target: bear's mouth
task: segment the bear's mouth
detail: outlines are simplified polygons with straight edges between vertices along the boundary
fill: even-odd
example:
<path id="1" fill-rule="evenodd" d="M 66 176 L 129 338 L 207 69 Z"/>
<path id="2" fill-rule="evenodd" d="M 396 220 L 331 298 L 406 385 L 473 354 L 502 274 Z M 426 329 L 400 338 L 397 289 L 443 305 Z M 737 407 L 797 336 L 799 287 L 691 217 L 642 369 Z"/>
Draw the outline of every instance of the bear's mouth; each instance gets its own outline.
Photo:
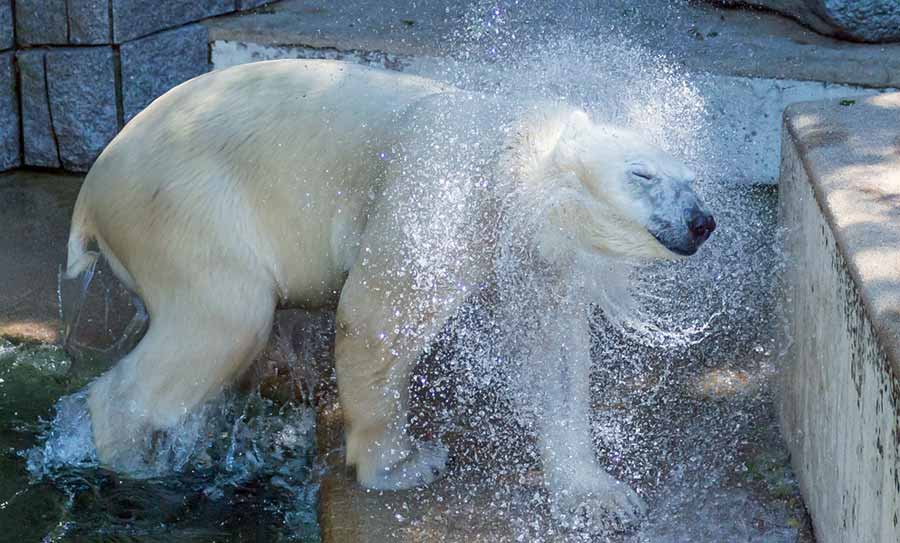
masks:
<path id="1" fill-rule="evenodd" d="M 664 247 L 669 251 L 680 256 L 691 256 L 696 253 L 701 243 L 675 243 L 668 239 L 662 235 L 652 232 L 651 235 Z"/>

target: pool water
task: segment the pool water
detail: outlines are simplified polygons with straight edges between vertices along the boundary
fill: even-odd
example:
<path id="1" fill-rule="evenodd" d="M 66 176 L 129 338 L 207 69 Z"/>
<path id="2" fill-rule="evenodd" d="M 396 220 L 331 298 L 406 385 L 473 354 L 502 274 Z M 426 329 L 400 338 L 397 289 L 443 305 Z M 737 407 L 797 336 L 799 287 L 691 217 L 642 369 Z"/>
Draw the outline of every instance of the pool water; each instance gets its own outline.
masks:
<path id="1" fill-rule="evenodd" d="M 144 479 L 126 479 L 97 465 L 88 442 L 82 401 L 77 393 L 92 377 L 73 370 L 71 358 L 57 346 L 20 344 L 0 340 L 0 509 L 0 541 L 20 542 L 43 541 L 161 541 L 172 542 L 287 541 L 310 542 L 319 540 L 316 518 L 317 485 L 314 464 L 314 413 L 304 403 L 263 398 L 257 389 L 249 393 L 232 393 L 208 408 L 195 440 L 181 452 L 182 463 L 167 475 Z M 56 400 L 65 397 L 56 409 Z"/>

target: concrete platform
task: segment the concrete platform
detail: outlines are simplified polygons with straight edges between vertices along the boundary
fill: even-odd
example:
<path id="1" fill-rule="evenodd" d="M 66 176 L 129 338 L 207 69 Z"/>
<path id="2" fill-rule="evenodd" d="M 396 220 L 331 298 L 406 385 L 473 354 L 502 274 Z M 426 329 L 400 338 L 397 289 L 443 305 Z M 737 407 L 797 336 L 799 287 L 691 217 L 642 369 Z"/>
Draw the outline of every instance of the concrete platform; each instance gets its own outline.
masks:
<path id="1" fill-rule="evenodd" d="M 893 543 L 900 540 L 900 164 L 897 129 L 900 124 L 900 93 L 859 100 L 829 101 L 794 105 L 785 113 L 785 132 L 780 181 L 780 222 L 786 230 L 789 262 L 784 279 L 789 328 L 787 362 L 781 409 L 783 428 L 819 540 L 824 543 L 854 541 Z"/>

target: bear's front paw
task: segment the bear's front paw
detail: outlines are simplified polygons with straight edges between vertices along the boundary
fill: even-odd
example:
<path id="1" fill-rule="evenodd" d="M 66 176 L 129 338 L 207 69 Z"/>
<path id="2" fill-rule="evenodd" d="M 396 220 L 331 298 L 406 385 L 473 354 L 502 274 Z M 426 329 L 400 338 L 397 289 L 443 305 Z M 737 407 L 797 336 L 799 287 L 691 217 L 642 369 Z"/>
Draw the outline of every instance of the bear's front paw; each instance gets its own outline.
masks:
<path id="1" fill-rule="evenodd" d="M 647 510 L 647 506 L 643 499 L 630 487 L 607 475 L 602 481 L 598 481 L 590 490 L 584 489 L 571 490 L 567 489 L 551 490 L 551 512 L 564 526 L 573 529 L 586 529 L 593 532 L 604 532 L 623 531 L 636 526 Z"/>
<path id="2" fill-rule="evenodd" d="M 362 486 L 376 490 L 397 490 L 413 488 L 429 484 L 441 476 L 445 469 L 448 458 L 448 448 L 438 441 L 416 443 L 402 455 L 401 459 L 391 465 L 371 468 L 361 464 L 357 464 L 357 479 Z"/>

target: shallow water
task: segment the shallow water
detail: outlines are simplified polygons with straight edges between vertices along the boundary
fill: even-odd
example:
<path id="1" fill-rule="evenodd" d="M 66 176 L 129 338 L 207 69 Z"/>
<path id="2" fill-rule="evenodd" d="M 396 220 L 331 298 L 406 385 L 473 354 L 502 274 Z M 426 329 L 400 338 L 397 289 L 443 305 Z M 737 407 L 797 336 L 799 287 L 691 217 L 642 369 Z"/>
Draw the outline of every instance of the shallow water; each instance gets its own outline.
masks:
<path id="1" fill-rule="evenodd" d="M 178 471 L 167 475 L 144 479 L 127 479 L 96 466 L 80 395 L 67 396 L 57 407 L 55 416 L 52 407 L 59 397 L 77 392 L 88 380 L 70 372 L 71 361 L 59 347 L 36 345 L 15 345 L 0 340 L 0 467 L 0 541 L 158 541 L 175 542 L 216 541 L 319 541 L 315 508 L 318 488 L 313 463 L 314 415 L 308 406 L 263 399 L 258 393 L 229 395 L 208 409 L 216 411 L 201 428 L 202 437 Z"/>

